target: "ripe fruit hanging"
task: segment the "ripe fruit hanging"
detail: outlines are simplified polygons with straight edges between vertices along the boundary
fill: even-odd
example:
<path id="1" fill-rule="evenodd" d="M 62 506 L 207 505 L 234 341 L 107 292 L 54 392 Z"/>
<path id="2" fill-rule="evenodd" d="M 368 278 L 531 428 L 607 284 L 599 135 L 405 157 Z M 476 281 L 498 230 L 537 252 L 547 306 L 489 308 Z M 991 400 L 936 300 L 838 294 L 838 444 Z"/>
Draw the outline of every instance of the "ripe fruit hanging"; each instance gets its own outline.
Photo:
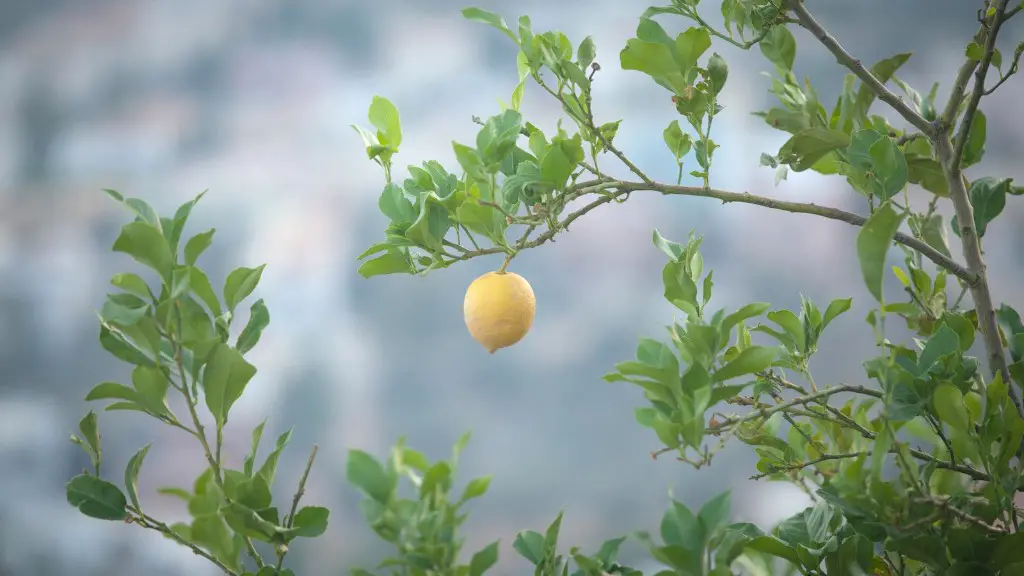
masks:
<path id="1" fill-rule="evenodd" d="M 464 319 L 471 336 L 492 354 L 498 349 L 508 347 L 520 341 L 528 332 L 532 325 L 535 313 L 535 296 L 531 286 L 523 277 L 511 272 L 489 272 L 474 280 L 467 289 L 464 302 Z"/>

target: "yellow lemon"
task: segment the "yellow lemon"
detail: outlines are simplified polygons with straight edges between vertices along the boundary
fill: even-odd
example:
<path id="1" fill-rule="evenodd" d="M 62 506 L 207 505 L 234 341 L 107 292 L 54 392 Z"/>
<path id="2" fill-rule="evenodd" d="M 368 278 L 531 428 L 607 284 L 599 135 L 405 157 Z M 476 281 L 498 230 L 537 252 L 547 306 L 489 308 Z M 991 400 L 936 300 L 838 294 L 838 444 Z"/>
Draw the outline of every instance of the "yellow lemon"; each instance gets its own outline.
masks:
<path id="1" fill-rule="evenodd" d="M 535 313 L 535 295 L 529 283 L 522 277 L 517 274 L 508 272 L 489 272 L 474 280 L 467 289 L 464 301 L 464 319 L 471 336 L 492 354 L 498 349 L 510 346 L 520 341 L 528 332 L 531 327 Z"/>

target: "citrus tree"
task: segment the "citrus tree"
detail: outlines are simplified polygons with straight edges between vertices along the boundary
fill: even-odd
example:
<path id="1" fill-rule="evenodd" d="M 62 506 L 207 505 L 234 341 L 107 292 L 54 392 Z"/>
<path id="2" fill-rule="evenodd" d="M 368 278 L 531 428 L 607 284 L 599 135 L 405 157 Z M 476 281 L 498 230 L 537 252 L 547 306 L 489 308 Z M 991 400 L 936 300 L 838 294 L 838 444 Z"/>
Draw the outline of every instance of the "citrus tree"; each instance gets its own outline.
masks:
<path id="1" fill-rule="evenodd" d="M 403 141 L 398 109 L 380 96 L 369 105 L 370 130 L 359 128 L 369 158 L 384 170 L 379 209 L 389 221 L 383 238 L 359 256 L 362 276 L 430 273 L 473 258 L 494 257 L 497 269 L 471 283 L 463 305 L 470 335 L 491 353 L 522 340 L 534 321 L 536 298 L 527 280 L 508 269 L 520 252 L 546 244 L 592 210 L 642 191 L 705 198 L 827 218 L 859 227 L 855 249 L 872 309 L 867 318 L 878 346 L 857 383 L 816 381 L 809 366 L 831 321 L 851 308 L 853 294 L 788 310 L 754 302 L 732 310 L 714 309 L 712 273 L 700 253 L 701 236 L 675 242 L 653 230 L 653 245 L 665 255 L 664 298 L 683 313 L 661 338 L 642 338 L 634 357 L 614 365 L 604 380 L 639 387 L 646 402 L 634 415 L 664 445 L 653 455 L 674 454 L 677 460 L 701 469 L 731 439 L 751 446 L 758 456 L 754 478 L 791 482 L 808 493 L 814 503 L 768 532 L 748 523 L 730 523 L 730 495 L 725 491 L 694 511 L 673 500 L 655 535 L 640 531 L 587 550 L 559 543 L 560 512 L 544 530 L 525 530 L 512 537 L 511 549 L 533 564 L 535 575 L 640 575 L 616 559 L 627 537 L 644 545 L 663 568 L 657 575 L 802 574 L 1024 574 L 1024 549 L 1015 499 L 1024 469 L 1024 414 L 1018 389 L 1024 384 L 1024 322 L 1010 305 L 996 302 L 989 288 L 981 241 L 1009 198 L 1024 193 L 1010 178 L 969 171 L 985 154 L 987 118 L 979 105 L 1017 72 L 1024 42 L 1003 54 L 997 41 L 1002 26 L 1024 8 L 1007 0 L 979 1 L 977 30 L 943 102 L 937 84 L 919 92 L 896 74 L 911 54 L 897 54 L 868 66 L 849 53 L 800 0 L 721 0 L 719 24 L 697 11 L 698 0 L 676 0 L 643 11 L 634 36 L 618 54 L 619 65 L 666 90 L 663 139 L 679 170 L 675 183 L 650 179 L 614 142 L 621 119 L 597 117 L 591 87 L 602 78 L 593 39 L 574 41 L 558 31 L 534 31 L 526 15 L 512 28 L 497 14 L 470 7 L 462 15 L 491 26 L 517 46 L 518 79 L 508 104 L 481 124 L 474 143 L 453 143 L 456 167 L 430 159 L 400 172 L 394 161 Z M 104 382 L 85 399 L 108 401 L 107 410 L 138 410 L 195 438 L 209 465 L 190 489 L 162 488 L 186 502 L 192 522 L 169 525 L 145 513 L 135 481 L 149 446 L 130 458 L 121 488 L 101 476 L 102 451 L 95 412 L 89 412 L 74 437 L 94 464 L 67 484 L 68 501 L 87 515 L 155 529 L 231 574 L 285 575 L 283 562 L 292 539 L 322 535 L 329 515 L 325 507 L 299 506 L 315 447 L 292 500 L 275 504 L 271 496 L 278 457 L 290 440 L 286 432 L 260 464 L 261 425 L 252 432 L 252 451 L 235 470 L 222 456 L 224 424 L 256 369 L 245 359 L 270 321 L 262 299 L 251 304 L 247 323 L 236 331 L 235 313 L 259 282 L 262 266 L 231 271 L 218 295 L 196 261 L 212 241 L 213 229 L 181 240 L 194 200 L 162 218 L 146 202 L 109 193 L 135 213 L 113 245 L 152 271 L 151 281 L 133 273 L 118 274 L 100 314 L 102 347 L 133 366 L 131 385 Z M 395 552 L 370 574 L 480 576 L 497 565 L 501 541 L 464 554 L 461 532 L 467 502 L 486 493 L 490 477 L 475 478 L 456 491 L 454 479 L 466 434 L 447 460 L 433 462 L 401 441 L 383 458 L 350 450 L 346 476 L 365 495 L 361 508 L 369 525 Z M 776 169 L 778 184 L 791 169 L 841 178 L 863 198 L 858 213 L 713 187 L 716 119 L 729 75 L 725 57 L 709 50 L 715 43 L 728 50 L 760 50 L 774 71 L 768 86 L 779 105 L 755 114 L 790 136 L 778 151 L 762 153 L 761 164 Z M 838 101 L 826 107 L 810 81 L 797 81 L 793 28 L 803 28 L 848 71 Z M 546 133 L 519 112 L 528 81 L 560 104 L 564 121 Z M 910 341 L 893 341 L 886 328 L 901 321 L 915 334 Z M 892 272 L 904 288 L 900 295 L 883 293 L 883 279 Z M 947 223 L 939 209 L 948 202 L 956 215 Z M 673 37 L 664 26 L 686 28 Z"/>

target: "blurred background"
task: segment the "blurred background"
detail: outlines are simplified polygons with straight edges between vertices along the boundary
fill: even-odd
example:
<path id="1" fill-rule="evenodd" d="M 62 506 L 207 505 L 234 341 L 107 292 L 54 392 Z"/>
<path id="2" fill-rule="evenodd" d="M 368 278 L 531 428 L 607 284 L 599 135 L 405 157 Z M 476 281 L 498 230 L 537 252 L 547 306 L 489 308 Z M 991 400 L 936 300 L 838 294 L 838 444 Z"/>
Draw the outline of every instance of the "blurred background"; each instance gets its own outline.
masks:
<path id="1" fill-rule="evenodd" d="M 669 458 L 652 461 L 656 436 L 635 424 L 631 410 L 643 402 L 638 390 L 598 379 L 616 362 L 632 358 L 638 336 L 660 337 L 677 312 L 660 297 L 663 257 L 651 244 L 651 228 L 682 242 L 692 229 L 703 235 L 706 267 L 715 269 L 714 307 L 735 307 L 754 300 L 795 308 L 801 293 L 824 306 L 832 298 L 854 296 L 855 308 L 832 326 L 814 363 L 818 383 L 864 379 L 859 361 L 873 350 L 870 329 L 863 320 L 870 299 L 857 271 L 853 226 L 741 205 L 637 193 L 626 203 L 593 211 L 553 244 L 521 254 L 511 267 L 533 283 L 539 307 L 532 333 L 519 345 L 490 356 L 466 334 L 461 311 L 464 289 L 475 276 L 500 265 L 500 257 L 472 261 L 423 277 L 359 278 L 355 256 L 382 236 L 386 221 L 376 207 L 384 179 L 349 124 L 367 125 L 366 110 L 375 93 L 391 98 L 401 112 L 405 136 L 398 167 L 436 158 L 455 170 L 451 141 L 472 142 L 477 129 L 470 117 L 495 115 L 516 84 L 514 51 L 508 39 L 490 27 L 462 20 L 456 0 L 2 0 L 0 12 L 0 576 L 215 574 L 204 562 L 152 532 L 86 518 L 65 502 L 64 483 L 88 463 L 68 437 L 85 411 L 84 393 L 101 380 L 126 380 L 129 370 L 98 347 L 96 316 L 112 275 L 135 265 L 109 249 L 129 214 L 99 191 L 110 187 L 169 211 L 208 188 L 186 234 L 216 227 L 215 243 L 201 261 L 217 287 L 234 266 L 268 264 L 256 296 L 266 299 L 273 321 L 250 359 L 260 370 L 232 414 L 225 453 L 237 465 L 247 450 L 250 430 L 268 416 L 265 443 L 295 425 L 275 486 L 279 498 L 292 493 L 312 442 L 321 446 L 305 500 L 333 509 L 326 537 L 296 544 L 288 560 L 300 575 L 342 575 L 354 566 L 372 567 L 387 551 L 360 520 L 357 492 L 344 482 L 345 451 L 354 446 L 382 456 L 399 435 L 433 459 L 444 458 L 461 432 L 472 430 L 459 478 L 494 474 L 490 493 L 471 507 L 466 553 L 502 538 L 500 574 L 525 571 L 510 546 L 516 530 L 542 529 L 564 508 L 563 543 L 589 546 L 636 529 L 655 529 L 671 494 L 694 508 L 726 487 L 734 492 L 734 517 L 768 527 L 806 504 L 796 488 L 746 480 L 753 472 L 753 451 L 736 445 L 699 473 Z M 639 73 L 618 71 L 618 54 L 648 3 L 611 0 L 523 0 L 513 4 L 478 0 L 478 6 L 502 12 L 509 22 L 528 12 L 536 30 L 561 29 L 576 43 L 593 34 L 602 68 L 594 87 L 599 122 L 625 118 L 616 141 L 652 177 L 672 181 L 676 169 L 660 134 L 675 115 L 667 93 Z M 943 101 L 975 26 L 976 1 L 865 1 L 808 3 L 847 48 L 867 63 L 905 50 L 916 53 L 899 75 L 924 94 L 937 79 Z M 864 203 L 839 179 L 796 173 L 774 188 L 772 169 L 757 167 L 761 152 L 775 153 L 786 138 L 749 114 L 772 106 L 762 56 L 715 44 L 732 69 L 713 136 L 719 142 L 712 182 L 718 187 L 865 211 Z M 108 470 L 120 470 L 134 450 L 154 442 L 139 479 L 149 513 L 170 523 L 187 517 L 177 500 L 154 494 L 160 486 L 188 486 L 205 465 L 190 438 L 136 413 L 99 413 Z M 971 175 L 1023 176 L 1022 79 L 1014 78 L 982 105 L 988 114 L 988 153 Z M 985 238 L 996 300 L 1024 307 L 1024 203 L 1013 197 Z M 825 49 L 798 32 L 797 75 L 813 77 L 827 107 L 836 99 L 843 75 Z M 523 104 L 527 118 L 551 133 L 560 109 L 531 85 Z M 1006 59 L 1024 30 L 1016 20 L 1004 29 Z M 668 18 L 663 23 L 674 35 L 685 23 Z M 706 2 L 709 18 L 717 14 L 718 2 Z"/>

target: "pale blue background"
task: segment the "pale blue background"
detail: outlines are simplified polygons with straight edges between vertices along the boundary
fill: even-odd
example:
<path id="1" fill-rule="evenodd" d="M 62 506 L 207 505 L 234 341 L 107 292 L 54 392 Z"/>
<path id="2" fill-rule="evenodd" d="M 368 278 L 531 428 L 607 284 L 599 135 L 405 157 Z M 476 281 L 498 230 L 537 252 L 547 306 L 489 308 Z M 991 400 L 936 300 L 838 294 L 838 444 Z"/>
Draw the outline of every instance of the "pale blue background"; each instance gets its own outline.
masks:
<path id="1" fill-rule="evenodd" d="M 853 226 L 746 206 L 636 193 L 628 203 L 597 209 L 551 245 L 521 254 L 512 268 L 530 278 L 539 300 L 535 328 L 519 346 L 489 356 L 467 336 L 461 314 L 463 291 L 475 276 L 500 264 L 500 257 L 476 260 L 426 277 L 359 278 L 355 256 L 382 235 L 386 223 L 375 207 L 383 180 L 348 124 L 362 123 L 373 94 L 388 96 L 400 109 L 406 136 L 398 166 L 438 159 L 454 170 L 451 140 L 471 142 L 477 129 L 470 117 L 496 114 L 516 83 L 513 50 L 504 35 L 459 17 L 462 3 L 445 0 L 313 1 L 225 0 L 6 0 L 0 4 L 0 453 L 0 576 L 214 574 L 202 561 L 160 537 L 134 527 L 85 519 L 64 501 L 63 483 L 88 462 L 66 438 L 87 409 L 82 396 L 94 383 L 127 378 L 127 369 L 98 348 L 95 316 L 112 274 L 133 266 L 108 250 L 127 214 L 98 191 L 105 186 L 145 199 L 165 213 L 204 189 L 211 190 L 194 213 L 190 232 L 217 227 L 216 244 L 203 259 L 218 286 L 230 267 L 268 263 L 258 295 L 268 301 L 272 325 L 251 357 L 261 371 L 232 415 L 225 454 L 236 467 L 247 449 L 250 429 L 267 415 L 269 439 L 293 423 L 296 431 L 278 477 L 278 496 L 290 495 L 311 443 L 321 446 L 305 502 L 329 505 L 333 512 L 326 537 L 294 546 L 292 567 L 309 576 L 342 574 L 355 564 L 370 566 L 384 551 L 358 517 L 356 492 L 344 482 L 344 452 L 354 446 L 382 455 L 400 434 L 433 458 L 442 458 L 462 431 L 473 430 L 461 478 L 494 473 L 491 493 L 473 506 L 467 532 L 470 550 L 501 537 L 502 573 L 525 573 L 509 546 L 517 529 L 542 529 L 564 507 L 563 543 L 593 546 L 609 536 L 655 527 L 672 491 L 694 507 L 724 488 L 735 489 L 735 517 L 768 526 L 803 505 L 791 487 L 751 483 L 752 453 L 735 445 L 699 474 L 669 458 L 654 462 L 647 454 L 660 443 L 632 420 L 639 392 L 598 379 L 616 362 L 631 358 L 638 336 L 659 336 L 676 312 L 660 298 L 662 256 L 650 243 L 652 227 L 679 241 L 693 228 L 705 236 L 705 265 L 715 269 L 715 305 L 732 308 L 755 299 L 794 308 L 801 292 L 824 306 L 831 298 L 853 296 L 856 307 L 829 330 L 815 364 L 818 383 L 864 379 L 858 363 L 871 351 L 870 331 L 863 320 L 869 298 L 856 269 Z M 610 0 L 479 2 L 512 22 L 525 11 L 537 30 L 560 28 L 576 42 L 592 33 L 603 68 L 594 85 L 599 121 L 625 118 L 616 142 L 651 176 L 670 181 L 676 172 L 660 133 L 675 115 L 665 92 L 638 73 L 618 71 L 617 56 L 647 4 Z M 873 1 L 808 3 L 851 51 L 867 63 L 900 51 L 918 52 L 900 74 L 924 93 L 939 78 L 943 98 L 974 26 L 975 2 Z M 760 152 L 776 152 L 786 135 L 768 130 L 751 112 L 771 106 L 761 55 L 716 45 L 731 65 L 723 113 L 715 123 L 715 186 L 865 211 L 862 201 L 838 179 L 799 174 L 773 189 L 773 171 L 757 167 Z M 198 448 L 186 437 L 132 413 L 100 414 L 108 465 L 115 480 L 131 452 L 153 440 L 140 481 L 150 513 L 169 521 L 183 519 L 176 501 L 153 494 L 158 485 L 188 485 L 203 467 Z M 1020 164 L 1024 116 L 1018 115 L 1022 80 L 1016 77 L 983 105 L 990 118 L 988 156 L 970 175 L 1024 176 Z M 1014 197 L 985 240 L 996 298 L 1023 308 L 1024 203 Z M 798 74 L 813 76 L 825 103 L 833 102 L 842 79 L 826 50 L 798 33 Z M 527 117 L 550 132 L 559 108 L 532 86 L 523 105 Z M 1004 37 L 1020 41 L 1023 27 L 1013 21 Z M 684 23 L 667 19 L 670 32 Z"/>

